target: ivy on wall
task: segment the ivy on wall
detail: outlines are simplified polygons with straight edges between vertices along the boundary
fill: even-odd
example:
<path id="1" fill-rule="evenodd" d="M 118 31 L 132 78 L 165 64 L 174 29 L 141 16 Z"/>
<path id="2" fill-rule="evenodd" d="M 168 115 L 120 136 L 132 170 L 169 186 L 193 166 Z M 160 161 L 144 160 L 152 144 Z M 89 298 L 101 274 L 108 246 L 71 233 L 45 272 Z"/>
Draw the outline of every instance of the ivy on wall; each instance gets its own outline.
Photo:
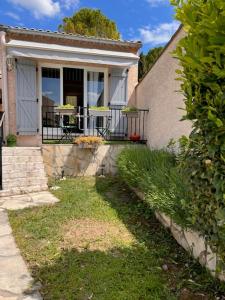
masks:
<path id="1" fill-rule="evenodd" d="M 189 141 L 182 162 L 191 185 L 192 201 L 187 202 L 186 207 L 189 211 L 192 224 L 201 232 L 205 235 L 212 247 L 219 252 L 225 263 L 225 0 L 172 0 L 171 3 L 176 7 L 176 18 L 182 23 L 187 34 L 179 43 L 174 55 L 179 58 L 182 69 L 177 71 L 181 83 L 181 88 L 185 98 L 186 112 L 184 118 L 193 121 L 193 129 L 190 135 Z"/>

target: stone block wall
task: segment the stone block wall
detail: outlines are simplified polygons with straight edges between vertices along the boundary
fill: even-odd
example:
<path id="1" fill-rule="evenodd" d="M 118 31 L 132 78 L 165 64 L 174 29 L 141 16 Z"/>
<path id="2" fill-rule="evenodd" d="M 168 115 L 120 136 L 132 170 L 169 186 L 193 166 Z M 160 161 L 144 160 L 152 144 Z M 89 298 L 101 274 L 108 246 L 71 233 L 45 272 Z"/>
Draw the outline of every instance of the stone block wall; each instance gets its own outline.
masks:
<path id="1" fill-rule="evenodd" d="M 82 176 L 109 175 L 115 175 L 116 171 L 116 160 L 117 156 L 126 145 L 101 145 L 96 149 L 84 149 L 80 148 L 76 145 L 65 145 L 61 144 L 53 145 L 49 145 L 45 144 L 47 145 L 42 145 L 42 152 L 46 173 L 50 177 L 58 178 L 64 176 L 73 177 L 78 176 Z"/>
<path id="2" fill-rule="evenodd" d="M 47 190 L 47 179 L 44 168 L 43 160 L 40 147 L 3 147 L 2 152 L 2 177 L 3 189 L 0 193 L 0 197 L 3 196 L 9 196 L 18 194 L 22 194 L 32 192 L 36 192 L 40 191 Z"/>

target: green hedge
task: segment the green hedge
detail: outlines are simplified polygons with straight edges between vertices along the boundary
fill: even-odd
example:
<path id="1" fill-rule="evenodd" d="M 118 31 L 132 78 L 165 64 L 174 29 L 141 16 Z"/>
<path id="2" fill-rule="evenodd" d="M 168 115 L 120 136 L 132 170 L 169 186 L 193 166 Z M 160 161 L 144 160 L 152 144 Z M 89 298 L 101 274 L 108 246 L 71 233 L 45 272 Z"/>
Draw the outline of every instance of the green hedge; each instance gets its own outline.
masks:
<path id="1" fill-rule="evenodd" d="M 182 174 L 177 165 L 176 160 L 174 155 L 168 152 L 161 150 L 155 150 L 153 151 L 147 148 L 136 147 L 138 148 L 131 147 L 123 150 L 119 156 L 117 162 L 119 174 L 124 182 L 131 188 L 136 188 L 144 193 L 146 202 L 147 202 L 152 210 L 159 210 L 171 216 L 175 221 L 181 225 L 188 225 L 188 216 L 186 211 L 182 207 L 189 197 L 188 187 Z"/>
<path id="2" fill-rule="evenodd" d="M 176 7 L 176 18 L 183 23 L 186 35 L 179 43 L 176 50 L 176 56 L 180 61 L 181 69 L 177 71 L 180 75 L 181 87 L 184 95 L 186 112 L 185 119 L 193 121 L 193 130 L 191 133 L 186 153 L 183 153 L 183 167 L 185 171 L 191 187 L 191 200 L 187 206 L 187 210 L 191 211 L 192 223 L 206 238 L 210 244 L 221 256 L 225 263 L 225 0 L 171 0 Z"/>

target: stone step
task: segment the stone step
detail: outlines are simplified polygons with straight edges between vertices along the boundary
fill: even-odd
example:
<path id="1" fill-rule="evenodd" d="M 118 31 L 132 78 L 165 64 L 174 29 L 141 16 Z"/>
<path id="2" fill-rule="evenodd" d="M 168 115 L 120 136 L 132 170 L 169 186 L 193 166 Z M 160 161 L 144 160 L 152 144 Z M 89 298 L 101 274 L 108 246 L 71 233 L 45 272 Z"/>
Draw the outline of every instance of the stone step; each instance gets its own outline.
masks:
<path id="1" fill-rule="evenodd" d="M 9 196 L 26 193 L 42 191 L 47 189 L 47 175 L 46 177 L 44 166 L 41 149 L 40 147 L 3 147 L 2 152 L 2 165 L 3 191 L 0 191 L 0 197 L 5 196 Z"/>
<path id="2" fill-rule="evenodd" d="M 48 186 L 46 185 L 40 185 L 36 186 L 31 186 L 23 188 L 22 187 L 18 188 L 5 189 L 0 191 L 0 204 L 1 202 L 1 198 L 4 197 L 19 195 L 31 193 L 36 192 L 44 191 L 48 190 Z"/>

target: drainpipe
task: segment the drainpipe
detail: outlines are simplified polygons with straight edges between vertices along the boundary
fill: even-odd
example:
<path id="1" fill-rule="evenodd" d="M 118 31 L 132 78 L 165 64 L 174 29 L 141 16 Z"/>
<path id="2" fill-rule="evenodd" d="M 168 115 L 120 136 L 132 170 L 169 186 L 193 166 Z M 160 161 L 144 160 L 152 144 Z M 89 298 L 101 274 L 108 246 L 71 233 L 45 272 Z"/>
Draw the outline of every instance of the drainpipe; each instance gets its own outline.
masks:
<path id="1" fill-rule="evenodd" d="M 6 33 L 2 31 L 0 31 L 0 47 L 1 51 L 0 52 L 1 56 L 0 58 L 2 70 L 2 98 L 3 110 L 5 111 L 4 130 L 4 137 L 6 137 L 9 133 L 9 120 L 8 101 L 8 86 L 7 73 L 6 54 L 6 41 L 5 37 Z"/>

